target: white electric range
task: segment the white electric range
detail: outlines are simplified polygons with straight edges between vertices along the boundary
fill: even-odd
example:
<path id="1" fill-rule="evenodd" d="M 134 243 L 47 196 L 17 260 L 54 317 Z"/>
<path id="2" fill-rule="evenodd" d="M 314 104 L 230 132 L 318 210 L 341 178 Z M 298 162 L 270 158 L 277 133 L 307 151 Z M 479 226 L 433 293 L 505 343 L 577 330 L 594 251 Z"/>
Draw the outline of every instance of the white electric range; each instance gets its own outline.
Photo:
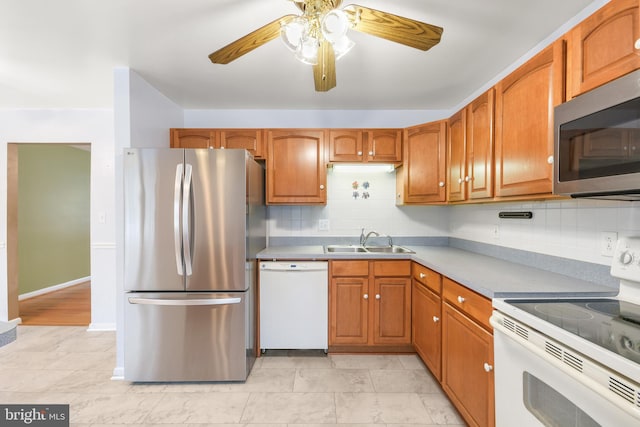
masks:
<path id="1" fill-rule="evenodd" d="M 494 328 L 494 350 L 496 405 L 496 426 L 538 427 L 543 426 L 602 426 L 623 427 L 640 426 L 640 237 L 620 239 L 617 244 L 611 270 L 612 276 L 620 279 L 620 293 L 614 298 L 510 299 L 494 299 L 495 310 L 490 322 Z"/>

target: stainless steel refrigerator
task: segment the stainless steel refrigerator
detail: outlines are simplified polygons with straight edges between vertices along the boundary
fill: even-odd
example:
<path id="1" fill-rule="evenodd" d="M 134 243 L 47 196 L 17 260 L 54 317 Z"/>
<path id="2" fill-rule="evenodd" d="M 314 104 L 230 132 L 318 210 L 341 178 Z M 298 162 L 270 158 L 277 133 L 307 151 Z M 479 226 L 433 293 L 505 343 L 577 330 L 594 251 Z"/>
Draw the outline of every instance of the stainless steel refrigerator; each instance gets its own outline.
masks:
<path id="1" fill-rule="evenodd" d="M 125 149 L 124 154 L 125 261 L 124 328 L 125 379 L 132 381 L 228 381 L 245 380 L 255 360 L 255 293 L 257 274 L 255 255 L 266 246 L 266 231 L 264 193 L 264 170 L 245 150 L 225 149 Z"/>

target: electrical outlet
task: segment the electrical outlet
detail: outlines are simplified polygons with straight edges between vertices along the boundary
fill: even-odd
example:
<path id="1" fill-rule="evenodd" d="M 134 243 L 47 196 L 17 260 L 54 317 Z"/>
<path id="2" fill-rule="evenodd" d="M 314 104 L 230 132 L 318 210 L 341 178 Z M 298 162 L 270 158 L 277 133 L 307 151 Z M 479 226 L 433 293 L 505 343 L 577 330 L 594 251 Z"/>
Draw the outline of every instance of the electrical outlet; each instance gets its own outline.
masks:
<path id="1" fill-rule="evenodd" d="M 617 232 L 600 232 L 600 251 L 601 255 L 609 257 L 613 257 L 617 241 Z"/>
<path id="2" fill-rule="evenodd" d="M 321 231 L 329 231 L 330 227 L 329 219 L 320 219 L 318 223 L 318 230 Z"/>

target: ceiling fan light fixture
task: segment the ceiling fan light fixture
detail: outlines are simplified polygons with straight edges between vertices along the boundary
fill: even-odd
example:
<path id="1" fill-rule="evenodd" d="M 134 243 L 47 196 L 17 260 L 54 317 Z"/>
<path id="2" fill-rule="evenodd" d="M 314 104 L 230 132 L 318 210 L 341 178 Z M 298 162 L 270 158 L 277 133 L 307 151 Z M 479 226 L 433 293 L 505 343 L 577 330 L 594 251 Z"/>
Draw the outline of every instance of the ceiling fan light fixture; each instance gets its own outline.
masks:
<path id="1" fill-rule="evenodd" d="M 307 32 L 307 28 L 306 21 L 302 17 L 298 17 L 285 24 L 281 26 L 281 37 L 284 43 L 291 51 L 296 52 L 299 48 L 305 35 Z"/>
<path id="2" fill-rule="evenodd" d="M 302 62 L 306 64 L 312 65 L 316 65 L 318 60 L 318 54 L 319 44 L 317 39 L 311 36 L 308 36 L 304 38 L 296 51 L 295 57 Z"/>
<path id="3" fill-rule="evenodd" d="M 332 44 L 336 60 L 340 59 L 343 56 L 351 50 L 355 45 L 355 43 L 345 35 L 343 37 Z"/>
<path id="4" fill-rule="evenodd" d="M 335 43 L 344 37 L 345 37 L 350 27 L 350 23 L 347 14 L 343 11 L 339 9 L 333 9 L 325 14 L 321 22 L 321 30 L 324 37 L 328 42 Z"/>

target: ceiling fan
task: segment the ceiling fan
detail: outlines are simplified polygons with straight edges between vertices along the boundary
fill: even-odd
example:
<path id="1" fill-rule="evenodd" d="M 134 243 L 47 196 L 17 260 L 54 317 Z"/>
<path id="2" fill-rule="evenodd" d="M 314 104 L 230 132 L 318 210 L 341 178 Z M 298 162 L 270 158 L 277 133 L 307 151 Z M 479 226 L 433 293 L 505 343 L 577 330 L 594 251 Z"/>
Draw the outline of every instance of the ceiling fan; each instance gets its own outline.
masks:
<path id="1" fill-rule="evenodd" d="M 336 86 L 336 78 L 335 61 L 347 52 L 355 44 L 346 36 L 349 29 L 372 35 L 425 51 L 439 43 L 443 28 L 381 11 L 353 4 L 340 8 L 343 0 L 290 0 L 302 11 L 301 15 L 286 15 L 259 28 L 209 55 L 209 59 L 214 63 L 227 64 L 268 42 L 280 36 L 300 61 L 313 65 L 313 72 L 316 91 L 327 91 Z"/>

